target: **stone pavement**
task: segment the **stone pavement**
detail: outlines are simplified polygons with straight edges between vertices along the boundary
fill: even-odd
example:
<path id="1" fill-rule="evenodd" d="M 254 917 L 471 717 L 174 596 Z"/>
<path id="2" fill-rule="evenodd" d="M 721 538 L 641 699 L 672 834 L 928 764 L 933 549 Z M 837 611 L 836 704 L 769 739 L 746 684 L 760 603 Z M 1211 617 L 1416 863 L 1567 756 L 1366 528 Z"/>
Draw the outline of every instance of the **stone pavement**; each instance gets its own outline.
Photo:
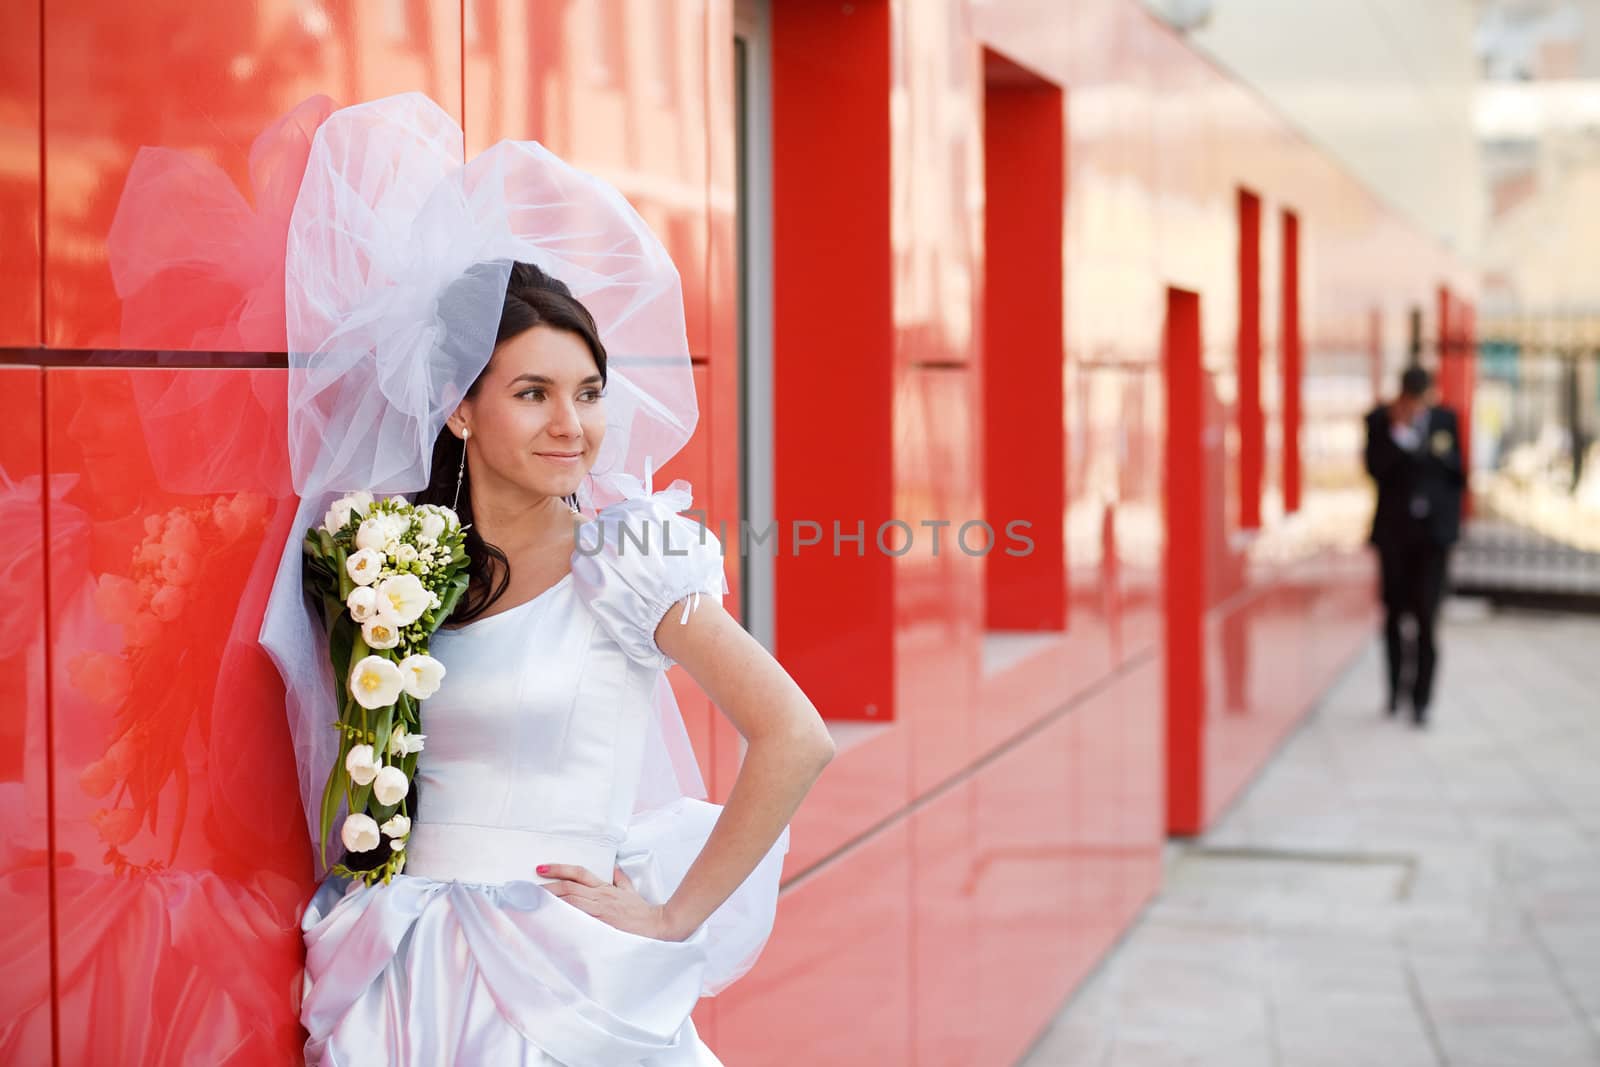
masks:
<path id="1" fill-rule="evenodd" d="M 1446 608 L 1433 719 L 1427 732 L 1381 716 L 1381 652 L 1377 639 L 1209 835 L 1170 846 L 1162 894 L 1022 1061 L 1026 1067 L 1366 1067 L 1561 1067 L 1600 1064 L 1600 618 L 1499 613 L 1457 601 Z"/>

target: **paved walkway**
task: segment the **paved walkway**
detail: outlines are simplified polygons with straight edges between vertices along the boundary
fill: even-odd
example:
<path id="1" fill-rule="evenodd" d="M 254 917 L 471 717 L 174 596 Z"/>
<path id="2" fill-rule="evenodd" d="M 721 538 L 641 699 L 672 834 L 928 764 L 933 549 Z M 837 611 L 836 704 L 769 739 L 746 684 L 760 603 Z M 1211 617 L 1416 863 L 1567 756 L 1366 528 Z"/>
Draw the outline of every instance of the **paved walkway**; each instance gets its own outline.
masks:
<path id="1" fill-rule="evenodd" d="M 1447 607 L 1433 723 L 1425 733 L 1380 716 L 1380 657 L 1377 640 L 1211 834 L 1169 851 L 1164 892 L 1026 1058 L 1025 1066 L 1160 1067 L 1561 1067 L 1600 1064 L 1600 619 L 1492 613 L 1456 602 Z"/>

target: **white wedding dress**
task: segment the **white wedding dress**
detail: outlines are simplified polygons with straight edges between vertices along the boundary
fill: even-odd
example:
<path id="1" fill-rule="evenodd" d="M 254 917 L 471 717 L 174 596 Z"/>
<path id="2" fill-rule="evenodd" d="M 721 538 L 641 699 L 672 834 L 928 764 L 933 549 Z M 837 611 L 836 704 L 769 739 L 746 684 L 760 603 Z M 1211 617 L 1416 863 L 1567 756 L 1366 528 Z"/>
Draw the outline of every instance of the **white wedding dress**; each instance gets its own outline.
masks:
<path id="1" fill-rule="evenodd" d="M 571 573 L 531 601 L 434 636 L 430 652 L 446 665 L 445 683 L 424 707 L 426 744 L 418 763 L 420 798 L 405 871 L 386 886 L 327 879 L 307 908 L 302 925 L 308 955 L 301 1019 L 308 1031 L 307 1062 L 329 1067 L 562 1064 L 575 1067 L 710 1065 L 719 1062 L 697 1035 L 690 1017 L 698 999 L 730 984 L 753 964 L 771 929 L 787 832 L 735 894 L 688 941 L 668 943 L 620 931 L 546 891 L 534 867 L 544 863 L 580 864 L 609 882 L 619 864 L 646 898 L 658 903 L 671 894 L 706 840 L 721 808 L 686 796 L 651 811 L 635 812 L 641 764 L 654 715 L 653 696 L 671 662 L 654 643 L 655 626 L 684 596 L 725 592 L 720 546 L 700 525 L 672 514 L 671 505 L 648 495 L 612 505 L 583 527 L 586 546 L 603 534 L 603 552 L 573 552 Z M 653 524 L 650 554 L 619 538 L 621 527 Z M 669 555 L 659 549 L 664 522 L 673 528 Z"/>

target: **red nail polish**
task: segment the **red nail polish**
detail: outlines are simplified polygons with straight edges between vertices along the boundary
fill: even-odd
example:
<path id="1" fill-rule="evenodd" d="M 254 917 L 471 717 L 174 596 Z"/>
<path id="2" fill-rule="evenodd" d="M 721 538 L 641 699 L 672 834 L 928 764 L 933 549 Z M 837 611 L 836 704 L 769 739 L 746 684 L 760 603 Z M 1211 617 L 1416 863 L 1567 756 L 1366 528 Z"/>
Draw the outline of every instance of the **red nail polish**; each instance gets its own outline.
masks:
<path id="1" fill-rule="evenodd" d="M 536 868 L 536 872 L 540 874 L 546 874 L 549 869 L 549 865 L 538 865 Z"/>

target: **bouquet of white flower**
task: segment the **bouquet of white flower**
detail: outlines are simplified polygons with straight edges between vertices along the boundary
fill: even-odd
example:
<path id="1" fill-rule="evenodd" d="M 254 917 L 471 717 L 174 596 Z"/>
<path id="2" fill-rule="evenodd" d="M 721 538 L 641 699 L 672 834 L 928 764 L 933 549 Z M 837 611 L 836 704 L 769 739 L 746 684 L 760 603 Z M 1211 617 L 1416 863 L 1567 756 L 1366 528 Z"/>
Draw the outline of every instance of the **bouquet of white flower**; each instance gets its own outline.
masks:
<path id="1" fill-rule="evenodd" d="M 428 655 L 428 640 L 454 608 L 468 583 L 464 532 L 454 511 L 438 505 L 414 506 L 398 496 L 375 502 L 370 493 L 358 492 L 336 500 L 321 526 L 309 529 L 304 540 L 306 589 L 321 602 L 335 677 L 346 679 L 339 696 L 337 729 L 342 743 L 322 796 L 319 840 L 326 863 L 326 843 L 342 799 L 348 810 L 339 835 L 349 853 L 371 853 L 387 841 L 390 852 L 372 869 L 356 870 L 339 863 L 331 871 L 373 884 L 403 871 L 410 820 L 406 799 L 424 741 L 418 703 L 436 692 L 444 673 L 443 665 Z"/>

